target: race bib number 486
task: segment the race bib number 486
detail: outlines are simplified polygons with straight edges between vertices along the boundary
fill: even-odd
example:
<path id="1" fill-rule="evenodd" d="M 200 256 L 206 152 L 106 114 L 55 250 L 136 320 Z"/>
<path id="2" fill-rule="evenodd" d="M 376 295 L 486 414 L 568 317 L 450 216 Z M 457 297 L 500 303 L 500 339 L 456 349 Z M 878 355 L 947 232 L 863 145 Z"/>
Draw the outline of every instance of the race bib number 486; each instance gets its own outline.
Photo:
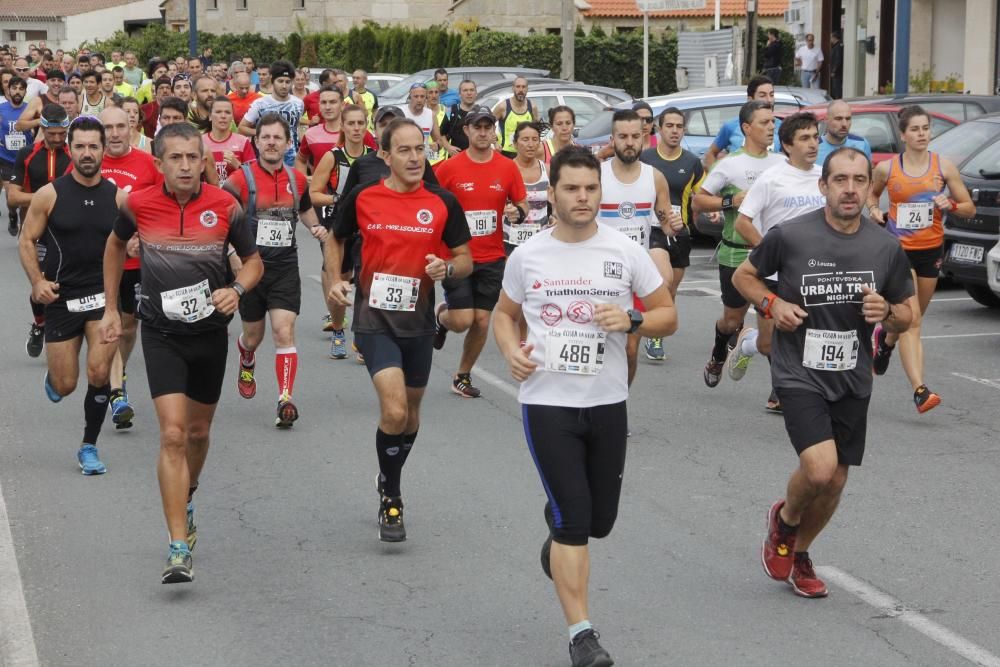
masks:
<path id="1" fill-rule="evenodd" d="M 547 371 L 586 375 L 597 375 L 602 370 L 606 341 L 606 333 L 602 331 L 567 330 L 553 329 L 546 334 L 545 351 L 545 366 Z"/>

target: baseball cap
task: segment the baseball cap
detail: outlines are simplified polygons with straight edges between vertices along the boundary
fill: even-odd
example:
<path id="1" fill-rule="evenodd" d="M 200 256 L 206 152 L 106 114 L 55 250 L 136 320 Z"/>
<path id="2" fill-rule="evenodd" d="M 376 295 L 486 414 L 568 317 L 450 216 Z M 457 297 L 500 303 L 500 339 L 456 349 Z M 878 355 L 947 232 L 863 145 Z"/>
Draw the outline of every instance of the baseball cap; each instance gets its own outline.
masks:
<path id="1" fill-rule="evenodd" d="M 390 106 L 379 107 L 375 114 L 375 123 L 379 123 L 386 115 L 392 115 L 397 118 L 405 117 L 403 112 L 398 106 L 388 105 Z"/>
<path id="2" fill-rule="evenodd" d="M 496 123 L 496 119 L 489 107 L 483 106 L 472 108 L 465 117 L 466 124 L 473 124 L 484 119 L 488 120 L 492 123 Z"/>

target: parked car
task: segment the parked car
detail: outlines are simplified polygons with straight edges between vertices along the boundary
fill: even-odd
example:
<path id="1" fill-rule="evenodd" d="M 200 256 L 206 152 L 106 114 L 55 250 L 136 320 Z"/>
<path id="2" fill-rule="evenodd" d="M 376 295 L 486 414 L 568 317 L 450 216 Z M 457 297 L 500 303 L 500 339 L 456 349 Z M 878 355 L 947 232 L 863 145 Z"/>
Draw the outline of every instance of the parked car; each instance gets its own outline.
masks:
<path id="1" fill-rule="evenodd" d="M 541 120 L 547 120 L 548 110 L 556 106 L 565 105 L 573 109 L 576 117 L 576 129 L 579 130 L 587 126 L 593 119 L 606 111 L 611 104 L 615 104 L 633 99 L 625 91 L 568 82 L 553 82 L 533 84 L 530 79 L 528 97 Z M 491 86 L 477 99 L 477 103 L 492 108 L 511 97 L 510 84 Z"/>
<path id="2" fill-rule="evenodd" d="M 518 76 L 537 77 L 547 77 L 550 70 L 527 68 L 490 67 L 454 67 L 446 68 L 449 74 L 449 85 L 453 88 L 457 89 L 459 82 L 464 79 L 470 79 L 476 82 L 477 87 L 499 80 L 506 80 L 511 81 Z M 380 97 L 380 106 L 391 105 L 400 106 L 406 104 L 410 88 L 413 84 L 433 80 L 434 69 L 426 69 L 407 76 L 394 84 L 384 91 Z"/>
<path id="3" fill-rule="evenodd" d="M 604 100 L 608 107 L 624 102 L 629 102 L 633 100 L 632 96 L 623 89 L 592 85 L 579 82 L 539 77 L 528 77 L 529 92 L 560 90 L 581 90 L 589 92 Z M 498 99 L 492 103 L 510 96 L 512 81 L 495 81 L 478 88 L 477 92 L 480 100 L 491 96 Z"/>
<path id="4" fill-rule="evenodd" d="M 898 113 L 903 107 L 892 105 L 860 104 L 851 103 L 852 117 L 851 133 L 866 138 L 872 149 L 872 161 L 876 164 L 899 154 L 903 148 L 898 127 Z M 961 121 L 941 113 L 928 111 L 931 116 L 931 133 L 932 139 L 958 125 Z M 814 113 L 821 122 L 820 132 L 824 133 L 827 105 L 806 107 L 802 110 Z M 777 116 L 782 117 L 792 112 L 779 112 Z"/>
<path id="5" fill-rule="evenodd" d="M 973 119 L 989 113 L 1000 112 L 1000 97 L 983 95 L 941 94 L 923 94 L 911 94 L 887 95 L 848 99 L 849 103 L 853 105 L 869 104 L 901 106 L 917 104 L 923 107 L 926 111 L 940 113 L 951 117 L 961 122 Z"/>
<path id="6" fill-rule="evenodd" d="M 1000 302 L 1000 243 L 999 241 L 987 255 L 987 276 L 989 286 L 995 298 Z"/>
<path id="7" fill-rule="evenodd" d="M 945 237 L 942 273 L 962 285 L 971 297 L 981 304 L 992 307 L 1000 307 L 1000 297 L 989 288 L 986 255 L 1000 241 L 1000 112 L 966 122 L 932 141 L 928 148 L 947 158 L 956 165 L 977 209 L 975 215 L 968 219 L 946 215 L 944 221 Z M 992 277 L 997 278 L 995 268 Z"/>
<path id="8" fill-rule="evenodd" d="M 390 73 L 368 73 L 368 79 L 367 88 L 380 97 L 385 89 L 404 78 L 407 75 Z M 320 74 L 327 68 L 310 68 L 310 88 L 314 90 L 318 89 Z M 348 72 L 349 77 L 351 72 Z"/>

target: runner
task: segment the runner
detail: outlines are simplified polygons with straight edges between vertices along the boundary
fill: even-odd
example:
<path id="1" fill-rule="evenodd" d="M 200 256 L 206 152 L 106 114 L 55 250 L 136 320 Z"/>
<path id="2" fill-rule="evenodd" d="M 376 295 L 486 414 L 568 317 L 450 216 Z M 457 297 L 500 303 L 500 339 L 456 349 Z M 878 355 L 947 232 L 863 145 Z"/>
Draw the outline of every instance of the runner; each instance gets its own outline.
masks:
<path id="1" fill-rule="evenodd" d="M 144 134 L 142 129 L 144 120 L 141 107 L 137 100 L 133 97 L 124 97 L 121 102 L 121 107 L 127 114 L 130 132 L 129 137 L 129 142 L 131 146 L 139 150 L 150 154 L 152 150 L 152 140 Z"/>
<path id="2" fill-rule="evenodd" d="M 436 81 L 429 81 L 425 83 L 425 88 L 427 92 L 427 98 L 426 107 L 432 114 L 433 121 L 438 128 L 439 132 L 443 134 L 448 119 L 447 114 L 447 109 L 444 105 L 440 104 L 440 90 Z M 448 158 L 448 152 L 442 147 L 436 152 L 435 157 L 431 159 L 432 165 Z"/>
<path id="3" fill-rule="evenodd" d="M 402 469 L 416 439 L 420 420 L 419 407 L 430 375 L 434 326 L 434 283 L 449 277 L 461 278 L 471 273 L 470 233 L 460 206 L 453 196 L 439 187 L 421 183 L 425 165 L 424 138 L 421 128 L 409 119 L 394 119 L 381 135 L 381 146 L 391 172 L 388 178 L 352 190 L 341 204 L 334 227 L 335 242 L 326 243 L 325 265 L 333 267 L 342 265 L 345 241 L 360 233 L 362 258 L 355 296 L 353 330 L 379 399 L 381 414 L 375 441 L 380 470 L 375 482 L 380 499 L 378 515 L 380 540 L 395 543 L 406 539 L 400 484 Z M 348 281 L 338 280 L 330 289 L 330 298 L 345 306 L 350 305 Z M 446 245 L 453 258 L 448 262 L 436 255 Z"/>
<path id="4" fill-rule="evenodd" d="M 310 197 L 320 216 L 320 222 L 329 231 L 336 216 L 337 204 L 344 195 L 348 174 L 355 162 L 372 152 L 363 142 L 367 127 L 366 110 L 362 107 L 351 104 L 345 107 L 341 115 L 343 130 L 343 145 L 334 147 L 321 157 L 310 182 Z M 331 333 L 331 347 L 329 355 L 331 359 L 343 359 L 347 357 L 345 329 L 346 308 L 335 301 L 327 298 L 328 319 L 325 320 L 324 330 Z M 353 263 L 349 247 L 343 256 L 346 263 L 339 271 L 341 280 L 350 280 Z M 321 278 L 324 295 L 328 295 L 336 270 L 328 270 L 324 262 Z M 347 243 L 353 245 L 353 239 Z"/>
<path id="5" fill-rule="evenodd" d="M 189 122 L 203 133 L 207 133 L 212 129 L 211 108 L 213 100 L 219 95 L 217 81 L 209 75 L 202 75 L 193 81 L 194 98 L 190 104 L 187 118 Z"/>
<path id="6" fill-rule="evenodd" d="M 439 68 L 434 71 L 434 80 L 437 84 L 440 92 L 440 102 L 447 108 L 460 103 L 460 92 L 449 88 L 449 76 L 446 68 Z"/>
<path id="7" fill-rule="evenodd" d="M 142 345 L 150 388 L 160 425 L 160 451 L 157 472 L 170 543 L 167 564 L 160 581 L 166 583 L 193 582 L 191 550 L 197 540 L 193 500 L 208 450 L 210 429 L 224 378 L 228 348 L 227 327 L 243 293 L 255 287 L 264 269 L 240 207 L 231 196 L 214 187 L 201 184 L 198 174 L 204 167 L 202 137 L 196 129 L 184 122 L 164 126 L 155 143 L 156 159 L 164 178 L 164 188 L 148 188 L 130 194 L 107 241 L 103 262 L 106 309 L 99 328 L 104 341 L 111 343 L 121 337 L 118 297 L 127 242 L 138 232 L 143 265 L 141 295 Z M 229 243 L 243 260 L 235 281 L 227 284 L 228 266 L 224 249 Z"/>
<path id="8" fill-rule="evenodd" d="M 254 91 L 252 87 L 250 76 L 245 73 L 236 73 L 231 82 L 232 91 L 227 95 L 233 104 L 234 122 L 238 125 L 242 122 L 243 118 L 255 100 L 263 96 L 258 92 Z"/>
<path id="9" fill-rule="evenodd" d="M 321 71 L 318 78 L 319 87 L 316 90 L 309 92 L 302 98 L 309 126 L 315 126 L 323 120 L 320 110 L 319 100 L 321 92 L 324 88 L 334 88 L 335 84 L 334 69 L 327 68 Z M 341 97 L 343 100 L 344 95 L 340 88 L 336 89 L 341 92 Z"/>
<path id="10" fill-rule="evenodd" d="M 362 69 L 358 69 L 353 72 L 352 77 L 353 90 L 351 92 L 352 96 L 361 100 L 369 118 L 374 118 L 374 114 L 378 107 L 378 96 L 372 91 L 367 89 L 368 75 L 366 71 Z"/>
<path id="11" fill-rule="evenodd" d="M 83 93 L 81 96 L 81 115 L 98 116 L 109 103 L 109 99 L 100 89 L 100 75 L 93 71 L 88 71 L 81 74 L 81 78 L 83 85 Z"/>
<path id="12" fill-rule="evenodd" d="M 768 231 L 783 222 L 825 206 L 825 199 L 818 185 L 822 169 L 815 161 L 818 150 L 819 131 L 817 118 L 809 112 L 799 112 L 786 118 L 778 131 L 783 150 L 788 158 L 762 174 L 755 181 L 740 204 L 734 229 L 752 247 L 757 247 Z M 774 321 L 757 307 L 757 328 L 743 327 L 726 361 L 729 376 L 734 382 L 742 379 L 753 356 L 760 353 L 770 358 Z M 765 409 L 776 414 L 783 410 L 773 388 Z M 765 282 L 774 290 L 778 275 L 765 276 Z"/>
<path id="13" fill-rule="evenodd" d="M 20 260 L 31 285 L 33 302 L 45 305 L 45 334 L 48 368 L 43 381 L 45 395 L 56 404 L 75 390 L 79 376 L 79 357 L 84 338 L 87 344 L 86 366 L 87 390 L 84 400 L 84 434 L 76 457 L 83 475 L 99 475 L 107 472 L 96 447 L 109 402 L 109 369 L 117 346 L 105 344 L 98 335 L 98 323 L 102 316 L 105 300 L 101 270 L 104 244 L 117 214 L 121 197 L 114 184 L 103 179 L 100 172 L 105 143 L 104 129 L 95 118 L 80 118 L 69 126 L 69 145 L 73 171 L 41 187 L 32 199 L 19 240 Z M 39 261 L 36 244 L 44 235 L 49 249 L 43 263 Z"/>
<path id="14" fill-rule="evenodd" d="M 162 100 L 159 104 L 160 109 L 159 124 L 161 129 L 157 130 L 157 138 L 162 128 L 174 124 L 187 123 L 188 103 L 177 97 L 169 97 Z M 203 158 L 204 166 L 200 173 L 201 179 L 212 185 L 218 185 L 219 179 L 218 173 L 215 167 L 213 155 L 203 151 Z M 155 153 L 155 139 L 154 141 L 154 155 Z"/>
<path id="15" fill-rule="evenodd" d="M 531 102 L 527 97 L 528 91 L 528 80 L 524 77 L 516 77 L 512 83 L 512 96 L 496 105 L 492 111 L 492 115 L 499 120 L 500 130 L 497 145 L 504 156 L 513 159 L 516 153 L 513 143 L 513 134 L 518 124 L 535 120 L 535 111 Z"/>
<path id="16" fill-rule="evenodd" d="M 718 254 L 718 271 L 723 313 L 715 324 L 713 350 L 703 372 L 704 383 L 711 388 L 716 387 L 721 380 L 728 351 L 735 343 L 730 344 L 743 327 L 749 304 L 733 286 L 732 277 L 736 269 L 748 256 L 751 248 L 745 239 L 736 232 L 735 226 L 738 210 L 750 188 L 759 176 L 768 169 L 785 161 L 783 154 L 770 152 L 768 148 L 773 143 L 774 121 L 772 105 L 764 101 L 754 100 L 744 104 L 740 112 L 741 131 L 745 134 L 744 146 L 715 163 L 694 198 L 693 211 L 718 215 L 720 211 L 725 219 Z"/>
<path id="17" fill-rule="evenodd" d="M 160 103 L 164 100 L 172 96 L 172 91 L 171 80 L 166 77 L 162 77 L 155 82 L 155 99 L 148 103 L 142 105 L 143 123 L 143 132 L 151 141 L 154 137 L 158 128 L 158 121 L 160 113 Z"/>
<path id="18" fill-rule="evenodd" d="M 427 97 L 427 89 L 425 83 L 415 83 L 410 88 L 407 106 L 403 108 L 404 117 L 414 121 L 421 128 L 425 136 L 426 149 L 426 157 L 433 164 L 438 161 L 439 150 L 442 146 L 451 155 L 458 153 L 459 149 L 451 144 L 441 133 L 439 125 L 435 121 L 434 111 L 426 107 Z"/>
<path id="19" fill-rule="evenodd" d="M 318 111 L 321 122 L 310 127 L 305 133 L 301 140 L 295 162 L 295 168 L 304 174 L 308 174 L 330 150 L 341 143 L 342 136 L 341 117 L 343 105 L 343 96 L 340 90 L 331 86 L 326 86 L 318 91 Z"/>
<path id="20" fill-rule="evenodd" d="M 264 63 L 256 65 L 256 73 L 259 81 L 255 85 L 255 91 L 263 95 L 269 95 L 274 91 L 270 66 Z"/>
<path id="21" fill-rule="evenodd" d="M 193 90 L 191 80 L 185 76 L 178 75 L 172 80 L 171 89 L 172 95 L 182 100 L 186 104 L 189 111 L 193 97 Z M 187 111 L 184 116 L 187 118 Z"/>
<path id="22" fill-rule="evenodd" d="M 80 102 L 80 94 L 75 90 L 67 86 L 61 89 L 58 98 L 58 104 L 66 111 L 69 122 L 79 116 Z"/>
<path id="23" fill-rule="evenodd" d="M 630 110 L 615 111 L 612 122 L 612 148 L 615 156 L 601 165 L 602 193 L 599 218 L 601 222 L 620 231 L 648 251 L 669 289 L 672 276 L 669 254 L 662 241 L 654 248 L 650 243 L 653 229 L 658 228 L 664 236 L 673 235 L 683 229 L 683 217 L 672 209 L 669 187 L 663 174 L 651 166 L 639 161 L 640 149 L 644 136 L 642 113 Z M 637 369 L 638 352 L 641 336 L 629 334 L 626 346 L 629 386 L 634 379 Z M 637 299 L 634 308 L 641 312 L 643 304 Z M 670 231 L 665 233 L 661 226 L 666 223 Z"/>
<path id="24" fill-rule="evenodd" d="M 584 147 L 569 147 L 556 154 L 550 169 L 550 195 L 559 224 L 543 231 L 513 254 L 505 270 L 494 332 L 499 347 L 520 385 L 519 396 L 526 439 L 547 496 L 545 515 L 550 530 L 540 552 L 543 571 L 553 580 L 569 630 L 569 651 L 573 666 L 602 667 L 614 664 L 590 622 L 588 613 L 589 539 L 609 536 L 617 516 L 625 459 L 628 385 L 625 352 L 626 334 L 661 337 L 675 332 L 678 317 L 667 287 L 650 257 L 625 237 L 598 222 L 602 172 L 600 162 Z M 528 343 L 522 347 L 517 323 L 522 316 L 528 321 Z M 647 312 L 631 310 L 635 293 L 641 296 Z"/>
<path id="25" fill-rule="evenodd" d="M 863 137 L 851 134 L 850 130 L 852 125 L 852 111 L 850 105 L 842 100 L 836 99 L 828 104 L 825 122 L 826 130 L 820 140 L 817 164 L 823 165 L 827 156 L 838 148 L 847 146 L 859 149 L 871 160 L 871 149 L 868 141 Z"/>
<path id="26" fill-rule="evenodd" d="M 27 101 L 27 105 L 16 123 L 14 129 L 22 131 L 33 131 L 39 126 L 42 108 L 48 104 L 58 104 L 59 94 L 65 82 L 65 74 L 59 70 L 53 70 L 48 73 L 46 81 L 48 86 L 48 91 Z"/>
<path id="27" fill-rule="evenodd" d="M 203 134 L 203 141 L 205 148 L 213 158 L 220 185 L 224 185 L 227 179 L 240 168 L 241 164 L 257 159 L 252 143 L 249 138 L 232 131 L 233 115 L 233 105 L 231 99 L 225 96 L 218 96 L 211 102 L 210 115 L 212 126 L 210 132 Z"/>
<path id="28" fill-rule="evenodd" d="M 872 384 L 872 331 L 877 322 L 897 333 L 907 330 L 912 316 L 907 299 L 914 293 L 907 260 L 897 241 L 863 218 L 861 212 L 871 188 L 871 164 L 862 152 L 850 147 L 836 150 L 824 165 L 820 189 L 826 205 L 770 230 L 737 270 L 732 281 L 741 294 L 777 325 L 772 366 L 772 382 L 783 405 L 786 430 L 800 462 L 788 481 L 786 496 L 771 506 L 760 559 L 768 576 L 790 583 L 796 595 L 811 598 L 827 596 L 827 588 L 815 572 L 808 549 L 834 513 L 847 480 L 849 467 L 861 465 L 865 448 L 867 416 Z M 766 284 L 766 276 L 778 274 L 776 290 Z"/>
<path id="29" fill-rule="evenodd" d="M 724 123 L 706 153 L 704 160 L 705 167 L 709 168 L 726 153 L 733 153 L 743 146 L 744 138 L 742 131 L 742 121 L 739 117 L 728 120 Z M 748 80 L 747 95 L 748 101 L 763 101 L 773 106 L 775 97 L 773 82 L 767 76 L 757 75 Z M 781 153 L 780 128 L 782 123 L 781 119 L 775 119 L 775 134 L 773 146 L 774 152 Z"/>
<path id="30" fill-rule="evenodd" d="M 924 355 L 920 337 L 922 321 L 936 288 L 943 257 L 944 230 L 942 212 L 964 218 L 975 216 L 976 209 L 956 167 L 950 160 L 927 150 L 931 135 L 929 114 L 918 106 L 909 106 L 901 110 L 899 116 L 899 129 L 905 147 L 901 155 L 879 164 L 875 171 L 873 188 L 869 200 L 870 216 L 898 237 L 908 259 L 917 293 L 908 303 L 913 315 L 911 326 L 905 333 L 883 327 L 876 330 L 874 373 L 880 375 L 885 374 L 895 345 L 899 341 L 902 366 L 913 389 L 913 399 L 918 413 L 924 413 L 940 404 L 941 398 L 924 384 Z M 881 211 L 878 206 L 880 196 L 888 187 L 890 205 L 888 213 Z"/>
<path id="31" fill-rule="evenodd" d="M 135 344 L 138 328 L 136 317 L 137 295 L 140 278 L 140 262 L 138 256 L 138 239 L 134 239 L 131 244 L 129 256 L 125 260 L 118 301 L 121 312 L 121 333 L 110 371 L 110 397 L 112 421 L 117 429 L 132 428 L 135 411 L 128 398 L 126 367 Z M 106 150 L 101 166 L 101 174 L 106 180 L 115 185 L 127 194 L 160 184 L 162 178 L 151 155 L 130 145 L 130 130 L 128 116 L 125 110 L 110 106 L 103 111 L 100 118 L 106 135 Z"/>
<path id="32" fill-rule="evenodd" d="M 263 340 L 265 329 L 264 315 L 269 315 L 275 349 L 275 367 L 278 389 L 276 428 L 289 429 L 300 415 L 292 399 L 298 361 L 294 332 L 295 321 L 300 311 L 301 288 L 296 237 L 296 223 L 301 221 L 315 238 L 325 241 L 327 234 L 312 208 L 305 175 L 284 165 L 283 158 L 292 140 L 290 127 L 278 113 L 268 113 L 258 121 L 256 142 L 259 152 L 259 160 L 244 165 L 227 180 L 224 189 L 231 193 L 245 209 L 247 225 L 256 242 L 265 270 L 262 281 L 240 300 L 239 310 L 243 325 L 237 344 L 240 355 L 238 381 L 238 391 L 243 398 L 250 399 L 256 395 L 255 352 Z"/>
<path id="33" fill-rule="evenodd" d="M 294 165 L 299 142 L 298 127 L 305 110 L 302 100 L 290 94 L 291 83 L 295 75 L 295 68 L 289 61 L 280 60 L 273 63 L 270 68 L 270 77 L 273 87 L 273 92 L 253 102 L 239 126 L 240 133 L 252 137 L 256 135 L 256 124 L 263 115 L 270 113 L 278 113 L 289 126 L 292 140 L 283 162 L 290 167 Z"/>
<path id="34" fill-rule="evenodd" d="M 463 80 L 459 86 L 460 101 L 450 107 L 447 118 L 444 125 L 441 129 L 451 144 L 460 150 L 468 149 L 468 137 L 465 132 L 465 118 L 468 113 L 477 107 L 476 100 L 478 94 L 475 82 L 468 80 Z"/>
<path id="35" fill-rule="evenodd" d="M 575 113 L 571 107 L 562 105 L 549 108 L 548 115 L 549 125 L 552 131 L 551 135 L 543 144 L 544 155 L 543 159 L 546 165 L 550 164 L 552 158 L 557 152 L 570 145 L 575 145 L 573 134 L 576 123 Z"/>
<path id="36" fill-rule="evenodd" d="M 478 398 L 482 392 L 471 382 L 471 372 L 481 353 L 487 339 L 491 315 L 499 297 L 505 260 L 503 226 L 497 223 L 504 215 L 507 203 L 511 202 L 519 210 L 514 225 L 523 222 L 527 214 L 527 193 L 520 172 L 511 159 L 504 159 L 492 146 L 495 139 L 495 118 L 488 107 L 480 107 L 466 115 L 466 129 L 469 139 L 469 148 L 455 157 L 440 164 L 435 171 L 442 186 L 453 194 L 461 205 L 472 239 L 469 244 L 474 268 L 468 277 L 447 279 L 442 283 L 445 300 L 436 307 L 436 332 L 433 348 L 442 350 L 448 330 L 459 334 L 467 331 L 458 368 L 452 383 L 452 391 L 464 398 Z M 514 131 L 512 127 L 510 138 L 512 142 Z"/>
<path id="37" fill-rule="evenodd" d="M 632 109 L 638 116 L 642 123 L 642 139 L 639 151 L 655 148 L 657 144 L 657 135 L 653 132 L 654 118 L 651 106 L 644 101 L 640 100 L 633 103 Z M 600 160 L 605 161 L 616 155 L 613 141 L 597 152 L 597 155 Z"/>
<path id="38" fill-rule="evenodd" d="M 27 106 L 24 102 L 24 97 L 26 88 L 24 80 L 16 76 L 11 76 L 6 87 L 6 100 L 0 104 L 0 175 L 5 191 L 13 174 L 14 166 L 18 151 L 27 146 L 32 145 L 34 137 L 30 131 L 17 131 L 15 126 Z M 18 206 L 11 203 L 8 190 L 8 202 L 9 224 L 8 229 L 10 236 L 16 236 L 18 232 Z"/>

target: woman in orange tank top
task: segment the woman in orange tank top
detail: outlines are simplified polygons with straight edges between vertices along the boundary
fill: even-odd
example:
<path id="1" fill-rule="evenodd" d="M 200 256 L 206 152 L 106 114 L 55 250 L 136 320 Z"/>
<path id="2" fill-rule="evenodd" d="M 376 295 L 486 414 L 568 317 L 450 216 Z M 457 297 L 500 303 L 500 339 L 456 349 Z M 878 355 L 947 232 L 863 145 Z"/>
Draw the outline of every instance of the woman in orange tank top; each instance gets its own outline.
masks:
<path id="1" fill-rule="evenodd" d="M 902 334 L 890 333 L 881 326 L 875 328 L 873 346 L 874 352 L 873 367 L 876 374 L 884 375 L 896 342 L 900 342 L 900 354 L 904 370 L 914 390 L 913 399 L 919 413 L 924 413 L 941 403 L 940 397 L 928 389 L 923 379 L 924 369 L 922 344 L 920 340 L 922 318 L 935 291 L 943 256 L 944 231 L 943 213 L 969 218 L 975 214 L 975 207 L 954 163 L 928 150 L 930 138 L 930 116 L 920 106 L 907 106 L 899 112 L 899 125 L 904 151 L 898 156 L 879 164 L 874 171 L 873 186 L 869 201 L 870 216 L 898 238 L 910 261 L 916 292 L 909 303 L 914 316 L 909 330 Z M 891 207 L 886 214 L 878 208 L 879 197 L 887 187 Z"/>

